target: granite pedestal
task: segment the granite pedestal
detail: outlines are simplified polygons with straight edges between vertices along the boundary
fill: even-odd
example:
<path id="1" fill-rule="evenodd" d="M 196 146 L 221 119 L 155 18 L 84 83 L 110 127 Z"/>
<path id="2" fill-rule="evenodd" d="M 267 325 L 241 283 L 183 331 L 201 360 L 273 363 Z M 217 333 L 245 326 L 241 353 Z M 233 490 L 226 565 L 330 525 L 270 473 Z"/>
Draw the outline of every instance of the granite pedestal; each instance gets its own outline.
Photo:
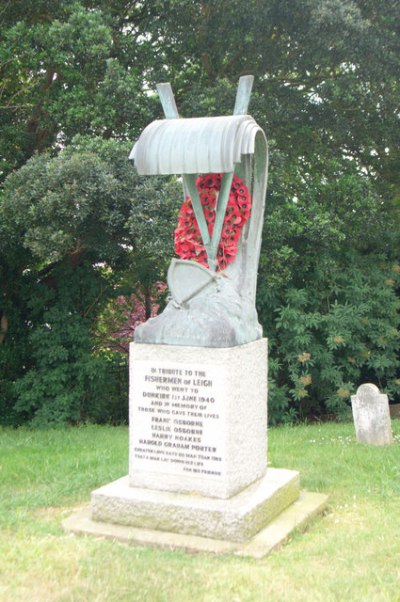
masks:
<path id="1" fill-rule="evenodd" d="M 229 498 L 266 474 L 267 460 L 267 339 L 262 339 L 248 344 L 229 348 L 215 348 L 136 344 L 130 344 L 130 417 L 129 486 L 185 493 L 191 493 L 220 498 Z"/>
<path id="2" fill-rule="evenodd" d="M 284 534 L 289 530 L 283 516 L 297 505 L 292 529 L 325 506 L 326 496 L 306 498 L 300 496 L 299 473 L 291 470 L 267 468 L 267 340 L 263 339 L 245 345 L 229 348 L 214 348 L 132 344 L 130 351 L 130 404 L 129 475 L 93 491 L 90 517 L 78 517 L 65 525 L 68 530 L 106 535 L 119 532 L 118 540 L 128 537 L 149 543 L 180 541 L 175 547 L 244 552 L 254 539 L 259 541 L 259 549 L 271 549 L 271 544 L 266 545 L 262 535 L 267 530 L 276 539 L 275 520 L 282 522 Z M 124 535 L 121 529 L 129 530 L 130 535 Z"/>

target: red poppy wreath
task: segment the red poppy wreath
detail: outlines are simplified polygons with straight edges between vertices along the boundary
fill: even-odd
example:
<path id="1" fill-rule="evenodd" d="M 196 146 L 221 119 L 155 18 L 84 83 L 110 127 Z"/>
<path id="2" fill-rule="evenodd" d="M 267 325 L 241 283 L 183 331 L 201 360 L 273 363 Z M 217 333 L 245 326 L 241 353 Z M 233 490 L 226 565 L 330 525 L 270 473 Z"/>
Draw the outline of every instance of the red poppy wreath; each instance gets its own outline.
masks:
<path id="1" fill-rule="evenodd" d="M 233 178 L 222 229 L 221 238 L 219 243 L 217 257 L 219 270 L 225 269 L 229 263 L 233 262 L 237 254 L 238 244 L 242 229 L 248 220 L 251 209 L 251 198 L 248 188 L 242 180 L 235 175 Z M 176 253 L 182 259 L 196 261 L 208 268 L 207 256 L 190 198 L 187 195 L 178 215 L 178 225 L 175 231 L 174 240 Z M 206 174 L 201 176 L 196 180 L 196 184 L 211 237 L 213 232 L 215 221 L 217 201 L 223 174 Z"/>

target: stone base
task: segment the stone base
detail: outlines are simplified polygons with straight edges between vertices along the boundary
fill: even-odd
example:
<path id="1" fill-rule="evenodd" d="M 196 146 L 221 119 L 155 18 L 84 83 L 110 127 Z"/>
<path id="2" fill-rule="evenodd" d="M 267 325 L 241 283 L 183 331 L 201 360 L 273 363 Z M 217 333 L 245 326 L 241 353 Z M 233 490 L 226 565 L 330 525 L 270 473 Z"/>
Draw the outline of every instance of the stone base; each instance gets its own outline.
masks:
<path id="1" fill-rule="evenodd" d="M 85 535 L 101 537 L 130 544 L 168 549 L 177 549 L 196 553 L 200 552 L 218 554 L 230 554 L 261 559 L 284 543 L 295 529 L 304 529 L 315 517 L 326 509 L 328 498 L 325 494 L 301 491 L 299 498 L 269 524 L 246 542 L 242 543 L 237 543 L 226 540 L 209 538 L 127 526 L 105 522 L 94 521 L 91 517 L 91 508 L 81 509 L 63 521 L 63 528 L 68 532 L 78 535 Z"/>
<path id="2" fill-rule="evenodd" d="M 251 485 L 243 491 L 227 500 L 201 496 L 194 494 L 182 494 L 141 488 L 129 487 L 127 476 L 92 492 L 92 516 L 93 520 L 151 529 L 239 542 L 245 541 L 257 533 L 299 497 L 299 472 L 282 469 L 269 469 L 266 476 Z"/>

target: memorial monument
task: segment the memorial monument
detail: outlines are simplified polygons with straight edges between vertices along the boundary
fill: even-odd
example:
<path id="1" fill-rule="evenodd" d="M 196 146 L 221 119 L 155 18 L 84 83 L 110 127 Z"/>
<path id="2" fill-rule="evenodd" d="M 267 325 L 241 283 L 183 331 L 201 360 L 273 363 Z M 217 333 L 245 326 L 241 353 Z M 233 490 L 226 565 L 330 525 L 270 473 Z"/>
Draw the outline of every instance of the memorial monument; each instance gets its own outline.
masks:
<path id="1" fill-rule="evenodd" d="M 163 313 L 137 328 L 130 350 L 130 408 L 129 475 L 92 492 L 91 516 L 81 528 L 70 526 L 71 530 L 116 535 L 115 528 L 131 529 L 129 537 L 135 541 L 218 551 L 235 550 L 239 553 L 250 553 L 251 541 L 256 540 L 257 555 L 262 555 L 273 546 L 265 543 L 269 523 L 293 506 L 289 530 L 324 506 L 326 496 L 300 497 L 299 475 L 296 471 L 267 468 L 267 343 L 258 320 L 255 305 L 256 288 L 267 180 L 268 151 L 265 133 L 247 113 L 253 80 L 252 75 L 240 78 L 233 116 L 185 119 L 179 117 L 170 84 L 159 84 L 158 89 L 166 119 L 155 121 L 145 128 L 130 155 L 139 174 L 144 176 L 176 174 L 183 176 L 184 197 L 175 231 L 175 247 L 178 258 L 172 260 L 168 273 L 168 285 L 171 298 Z"/>

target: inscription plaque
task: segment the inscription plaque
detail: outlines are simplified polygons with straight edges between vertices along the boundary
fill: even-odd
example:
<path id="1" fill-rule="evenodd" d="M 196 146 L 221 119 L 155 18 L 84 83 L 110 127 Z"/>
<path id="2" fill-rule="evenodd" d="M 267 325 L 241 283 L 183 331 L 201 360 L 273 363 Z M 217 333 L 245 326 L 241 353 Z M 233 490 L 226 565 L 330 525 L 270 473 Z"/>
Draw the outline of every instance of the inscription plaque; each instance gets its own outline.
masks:
<path id="1" fill-rule="evenodd" d="M 220 479 L 225 477 L 225 436 L 224 429 L 223 376 L 217 366 L 205 364 L 175 364 L 171 362 L 157 362 L 138 359 L 135 364 L 133 395 L 130 417 L 132 434 L 131 444 L 133 448 L 131 460 L 136 470 L 175 475 L 184 475 L 212 479 Z"/>

